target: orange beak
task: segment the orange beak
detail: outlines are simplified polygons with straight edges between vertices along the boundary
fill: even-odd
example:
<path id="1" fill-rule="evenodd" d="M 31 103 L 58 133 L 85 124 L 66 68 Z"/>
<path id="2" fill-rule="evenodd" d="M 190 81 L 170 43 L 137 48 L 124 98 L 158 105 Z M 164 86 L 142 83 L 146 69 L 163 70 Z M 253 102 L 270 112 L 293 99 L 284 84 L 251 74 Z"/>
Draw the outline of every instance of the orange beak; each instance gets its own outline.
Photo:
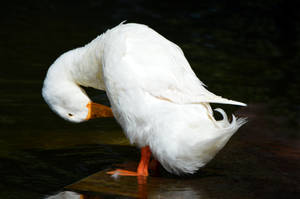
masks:
<path id="1" fill-rule="evenodd" d="M 88 109 L 88 115 L 86 119 L 87 120 L 95 118 L 106 117 L 113 117 L 113 114 L 111 108 L 107 106 L 99 104 L 93 102 L 89 102 L 86 106 Z"/>

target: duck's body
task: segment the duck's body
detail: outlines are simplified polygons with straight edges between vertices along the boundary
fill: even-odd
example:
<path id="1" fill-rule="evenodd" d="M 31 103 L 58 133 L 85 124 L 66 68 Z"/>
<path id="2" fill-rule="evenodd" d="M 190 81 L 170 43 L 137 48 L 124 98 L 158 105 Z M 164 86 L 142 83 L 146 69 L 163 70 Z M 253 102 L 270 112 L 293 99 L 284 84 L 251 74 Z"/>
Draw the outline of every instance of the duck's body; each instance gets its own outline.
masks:
<path id="1" fill-rule="evenodd" d="M 103 34 L 84 47 L 71 51 L 57 60 L 53 65 L 63 65 L 58 62 L 68 62 L 67 66 L 54 67 L 67 69 L 68 80 L 80 85 L 106 90 L 114 116 L 120 124 L 131 143 L 141 147 L 149 146 L 155 158 L 169 171 L 177 174 L 184 173 L 193 173 L 212 159 L 219 150 L 226 144 L 228 140 L 245 121 L 244 119 L 235 120 L 235 116 L 230 124 L 226 115 L 221 109 L 223 117 L 222 121 L 215 120 L 209 103 L 219 103 L 241 105 L 245 104 L 220 97 L 208 91 L 194 73 L 179 47 L 145 25 L 135 24 L 121 24 Z M 44 97 L 51 107 L 51 101 L 50 84 L 56 76 L 48 72 L 43 92 Z M 60 113 L 52 107 L 56 112 Z"/>

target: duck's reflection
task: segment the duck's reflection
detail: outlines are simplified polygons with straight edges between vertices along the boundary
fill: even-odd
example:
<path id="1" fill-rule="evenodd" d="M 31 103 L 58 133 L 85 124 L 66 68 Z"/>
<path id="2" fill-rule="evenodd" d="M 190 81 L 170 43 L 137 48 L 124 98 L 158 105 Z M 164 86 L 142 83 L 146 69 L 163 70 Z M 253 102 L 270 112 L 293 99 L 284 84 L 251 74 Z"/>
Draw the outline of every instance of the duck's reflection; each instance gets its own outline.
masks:
<path id="1" fill-rule="evenodd" d="M 83 199 L 83 198 L 82 194 L 80 194 L 70 191 L 64 191 L 60 192 L 54 195 L 46 197 L 45 199 Z"/>
<path id="2" fill-rule="evenodd" d="M 138 177 L 136 183 L 137 181 L 136 194 L 133 198 L 149 199 L 154 199 L 158 198 L 163 199 L 180 199 L 184 198 L 195 199 L 197 198 L 206 199 L 210 198 L 202 190 L 193 188 L 193 185 L 189 182 L 185 182 L 181 180 L 177 179 L 157 178 Z M 64 191 L 59 193 L 45 198 L 46 199 L 96 199 L 105 198 L 105 193 L 99 193 L 86 191 L 83 193 L 78 193 L 70 191 Z M 128 198 L 126 191 L 122 191 L 125 193 L 116 193 L 116 198 Z M 121 176 L 119 179 L 114 179 L 115 181 L 122 180 L 121 178 L 126 178 Z M 113 198 L 111 196 L 111 192 L 109 198 Z M 132 176 L 128 178 L 133 178 Z M 131 190 L 127 190 L 130 192 Z"/>

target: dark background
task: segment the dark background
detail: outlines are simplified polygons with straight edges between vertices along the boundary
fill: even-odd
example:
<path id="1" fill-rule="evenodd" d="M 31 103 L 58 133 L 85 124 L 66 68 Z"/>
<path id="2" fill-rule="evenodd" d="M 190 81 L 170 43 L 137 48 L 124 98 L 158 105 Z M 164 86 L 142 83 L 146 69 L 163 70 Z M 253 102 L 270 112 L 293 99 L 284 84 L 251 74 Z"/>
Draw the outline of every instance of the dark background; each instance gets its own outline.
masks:
<path id="1" fill-rule="evenodd" d="M 1 3 L 0 24 L 0 58 L 1 62 L 0 79 L 1 92 L 0 105 L 0 198 L 37 198 L 53 192 L 70 183 L 110 165 L 117 159 L 122 161 L 117 152 L 106 156 L 111 160 L 104 163 L 97 159 L 100 155 L 104 156 L 112 150 L 93 141 L 99 133 L 92 130 L 119 132 L 120 128 L 112 118 L 80 124 L 71 124 L 64 121 L 51 112 L 41 97 L 42 83 L 48 68 L 59 55 L 69 50 L 86 44 L 104 31 L 117 25 L 123 21 L 146 24 L 181 47 L 198 77 L 216 94 L 247 103 L 251 106 L 259 105 L 265 108 L 262 114 L 270 115 L 280 120 L 280 125 L 289 130 L 282 133 L 290 139 L 299 141 L 300 85 L 299 71 L 300 51 L 300 30 L 299 5 L 298 1 L 266 0 L 239 1 L 235 0 L 204 0 L 195 2 L 169 1 L 118 0 L 102 1 L 98 0 L 76 1 L 41 0 L 17 1 L 12 0 Z M 104 93 L 88 90 L 93 96 L 103 103 L 108 103 Z M 130 150 L 136 153 L 133 147 L 114 148 L 115 151 Z M 228 107 L 229 112 L 235 111 L 239 107 Z M 59 154 L 66 154 L 66 158 L 59 156 Z"/>

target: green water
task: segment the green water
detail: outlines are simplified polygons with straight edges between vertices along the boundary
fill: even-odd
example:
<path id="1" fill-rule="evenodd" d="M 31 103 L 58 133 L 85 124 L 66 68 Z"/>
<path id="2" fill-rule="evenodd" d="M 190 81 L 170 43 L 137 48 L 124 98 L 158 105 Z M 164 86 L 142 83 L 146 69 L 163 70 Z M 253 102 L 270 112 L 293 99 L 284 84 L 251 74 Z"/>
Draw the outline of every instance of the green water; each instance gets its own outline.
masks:
<path id="1" fill-rule="evenodd" d="M 287 198 L 299 193 L 299 177 L 294 177 L 299 164 L 294 157 L 299 157 L 299 147 L 300 85 L 299 72 L 300 50 L 300 26 L 297 6 L 292 3 L 278 0 L 268 1 L 201 1 L 200 6 L 165 1 L 157 3 L 142 1 L 101 1 L 91 0 L 78 3 L 70 1 L 10 1 L 2 5 L 0 52 L 1 65 L 0 78 L 1 91 L 0 106 L 0 198 L 39 198 L 60 190 L 65 186 L 102 169 L 111 168 L 112 164 L 138 160 L 138 152 L 134 147 L 130 147 L 119 126 L 114 119 L 101 119 L 79 124 L 72 124 L 64 121 L 50 111 L 41 96 L 42 82 L 49 66 L 63 52 L 86 44 L 98 35 L 123 21 L 145 23 L 172 41 L 181 46 L 192 67 L 200 79 L 216 94 L 250 104 L 249 108 L 238 110 L 238 107 L 224 106 L 230 113 L 236 111 L 252 120 L 241 129 L 224 150 L 211 164 L 207 172 L 209 176 L 217 173 L 223 177 L 218 179 L 227 190 L 231 183 L 235 184 L 234 192 L 226 195 L 226 198 L 237 198 L 241 195 L 246 196 Z M 99 102 L 108 104 L 105 93 L 89 89 L 88 93 Z M 266 192 L 257 190 L 261 184 L 269 184 Z M 206 194 L 204 198 L 218 198 L 220 195 Z M 213 188 L 204 186 L 207 193 L 213 193 Z M 271 160 L 268 165 L 260 166 L 260 162 Z M 197 183 L 192 182 L 193 189 L 197 189 Z M 203 187 L 204 182 L 199 183 L 198 188 Z M 292 147 L 283 151 L 283 146 Z M 281 150 L 276 154 L 276 146 Z M 241 151 L 237 155 L 235 150 Z M 234 160 L 229 161 L 226 156 Z"/>

